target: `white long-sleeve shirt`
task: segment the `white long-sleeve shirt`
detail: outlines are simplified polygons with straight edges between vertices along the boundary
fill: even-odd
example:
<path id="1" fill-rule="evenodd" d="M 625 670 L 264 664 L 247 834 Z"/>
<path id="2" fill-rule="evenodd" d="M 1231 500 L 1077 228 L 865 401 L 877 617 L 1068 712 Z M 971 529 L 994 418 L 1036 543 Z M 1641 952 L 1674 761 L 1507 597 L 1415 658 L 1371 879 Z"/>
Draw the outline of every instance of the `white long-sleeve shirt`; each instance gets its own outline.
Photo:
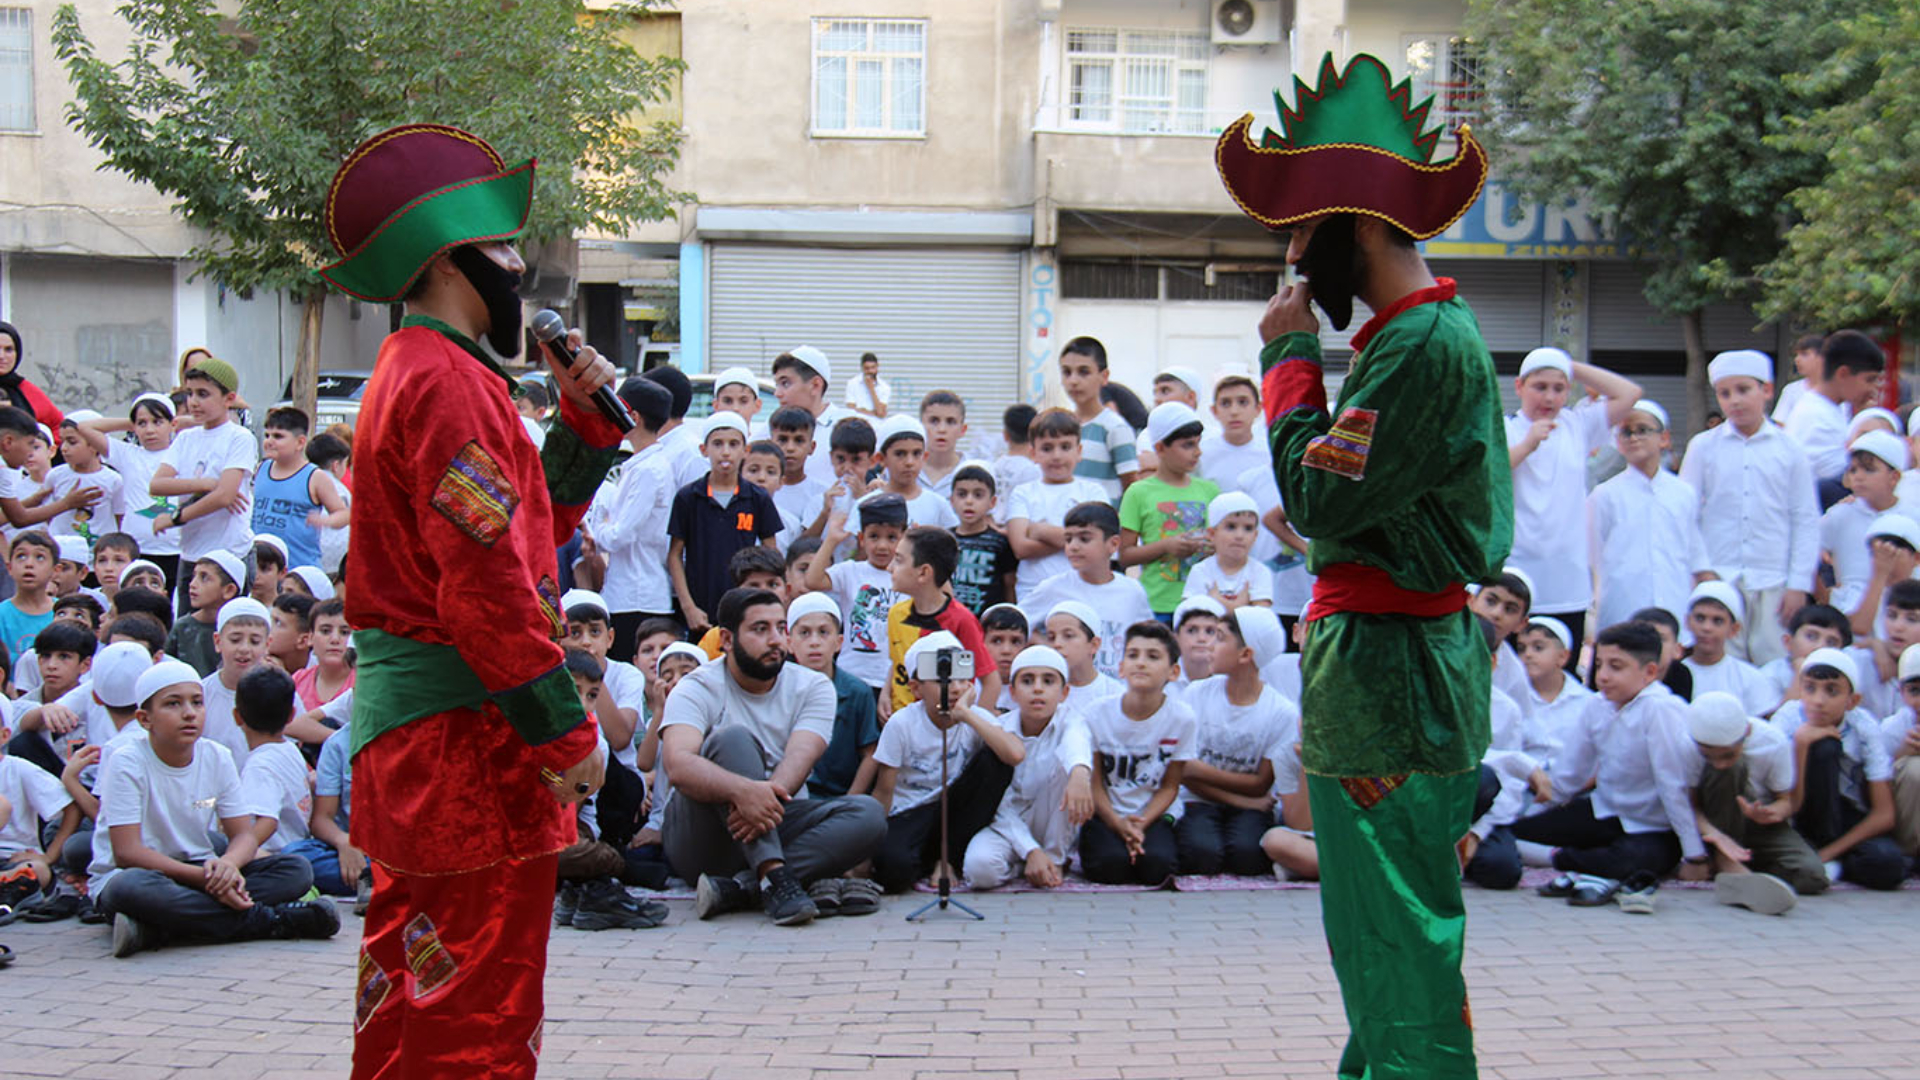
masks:
<path id="1" fill-rule="evenodd" d="M 1862 598 L 1873 576 L 1872 553 L 1867 538 L 1873 523 L 1882 513 L 1858 497 L 1832 505 L 1820 518 L 1820 544 L 1833 564 L 1836 582 L 1828 603 L 1843 613 L 1851 614 Z M 1887 510 L 1920 521 L 1920 502 L 1913 503 L 1898 498 Z"/>
<path id="2" fill-rule="evenodd" d="M 1796 404 L 1785 424 L 1785 430 L 1801 447 L 1811 465 L 1815 479 L 1837 478 L 1845 471 L 1847 463 L 1846 441 L 1848 425 L 1847 413 L 1843 406 L 1816 390 L 1809 389 Z"/>
<path id="3" fill-rule="evenodd" d="M 1591 557 L 1598 584 L 1598 626 L 1607 627 L 1627 620 L 1638 609 L 1655 606 L 1677 614 L 1684 610 L 1693 585 L 1693 574 L 1711 568 L 1699 523 L 1700 503 L 1696 491 L 1668 470 L 1660 469 L 1651 477 L 1632 466 L 1592 490 L 1586 501 Z"/>
<path id="4" fill-rule="evenodd" d="M 1813 473 L 1803 449 L 1779 426 L 1765 421 L 1752 436 L 1742 436 L 1730 421 L 1700 434 L 1689 443 L 1679 477 L 1699 494 L 1700 528 L 1714 572 L 1723 580 L 1752 591 L 1783 588 L 1811 590 L 1819 553 L 1819 510 Z"/>
<path id="5" fill-rule="evenodd" d="M 1773 711 L 1780 703 L 1780 694 L 1775 692 L 1773 681 L 1748 662 L 1724 653 L 1719 661 L 1709 664 L 1690 657 L 1682 661 L 1692 675 L 1692 693 L 1695 698 L 1702 694 L 1715 691 L 1729 693 L 1740 700 L 1751 716 L 1761 716 Z"/>
<path id="6" fill-rule="evenodd" d="M 1527 714 L 1523 726 L 1523 743 L 1526 753 L 1539 762 L 1539 767 L 1551 770 L 1572 730 L 1578 726 L 1589 699 L 1596 694 L 1572 676 L 1567 676 L 1559 692 L 1552 701 L 1547 701 L 1528 682 L 1525 689 L 1527 697 L 1521 703 Z"/>
<path id="7" fill-rule="evenodd" d="M 1653 682 L 1620 709 L 1600 693 L 1590 698 L 1577 726 L 1570 732 L 1550 775 L 1555 794 L 1572 794 L 1595 782 L 1591 805 L 1596 818 L 1616 817 L 1627 834 L 1674 831 L 1687 858 L 1705 854 L 1689 792 L 1689 755 L 1698 756 L 1689 734 L 1683 703 L 1661 683 Z"/>
<path id="8" fill-rule="evenodd" d="M 1587 460 L 1594 450 L 1607 444 L 1607 398 L 1591 397 L 1559 412 L 1554 430 L 1513 470 L 1514 512 L 1513 550 L 1506 564 L 1523 569 L 1534 582 L 1531 608 L 1535 613 L 1554 614 L 1584 611 L 1591 600 L 1591 575 L 1583 529 Z M 1506 417 L 1506 433 L 1509 449 L 1525 439 L 1534 422 L 1521 414 Z"/>
<path id="9" fill-rule="evenodd" d="M 669 542 L 665 525 L 677 487 L 671 470 L 669 450 L 657 442 L 632 456 L 622 467 L 620 478 L 603 517 L 598 516 L 594 539 L 609 560 L 602 594 L 613 612 L 666 612 L 672 609 L 672 590 L 665 564 Z"/>
<path id="10" fill-rule="evenodd" d="M 1016 768 L 989 829 L 1005 839 L 1022 860 L 1037 849 L 1044 850 L 1056 864 L 1064 864 L 1079 832 L 1061 807 L 1072 770 L 1078 766 L 1093 767 L 1092 745 L 1086 727 L 1079 715 L 1063 706 L 1038 736 L 1028 737 L 1022 733 L 1017 715 L 1005 715 L 1000 722 L 1010 730 L 1020 734 L 1027 754 Z"/>
<path id="11" fill-rule="evenodd" d="M 1495 827 L 1512 824 L 1518 821 L 1535 802 L 1529 783 L 1531 773 L 1542 766 L 1524 751 L 1491 749 L 1483 758 L 1483 764 L 1494 770 L 1499 783 L 1499 793 L 1487 812 L 1474 821 L 1469 831 L 1483 842 Z"/>

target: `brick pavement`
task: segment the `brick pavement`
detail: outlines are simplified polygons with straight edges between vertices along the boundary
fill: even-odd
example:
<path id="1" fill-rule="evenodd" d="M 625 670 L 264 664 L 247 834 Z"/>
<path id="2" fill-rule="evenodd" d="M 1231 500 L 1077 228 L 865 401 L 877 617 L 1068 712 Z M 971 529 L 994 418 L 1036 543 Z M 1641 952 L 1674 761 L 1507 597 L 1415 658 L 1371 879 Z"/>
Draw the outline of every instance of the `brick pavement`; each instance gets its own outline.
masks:
<path id="1" fill-rule="evenodd" d="M 645 932 L 555 932 L 542 1076 L 834 1080 L 855 1076 L 986 1080 L 1330 1076 L 1345 1031 L 1312 892 L 972 896 L 987 922 L 904 923 L 915 897 L 890 899 L 880 915 L 783 931 L 747 915 L 699 924 L 680 900 L 668 927 Z M 1662 891 L 1656 917 L 1569 908 L 1528 895 L 1470 892 L 1469 976 L 1484 1077 L 1505 1080 L 1632 1076 L 1909 1080 L 1920 1075 L 1913 937 L 1918 896 L 1851 892 L 1812 900 L 1781 920 L 1714 906 L 1707 892 Z M 349 994 L 358 920 L 333 941 L 174 949 L 113 962 L 104 927 L 14 925 L 0 932 L 21 958 L 0 976 L 0 1072 L 8 1077 L 195 1078 L 344 1077 L 350 1036 Z"/>

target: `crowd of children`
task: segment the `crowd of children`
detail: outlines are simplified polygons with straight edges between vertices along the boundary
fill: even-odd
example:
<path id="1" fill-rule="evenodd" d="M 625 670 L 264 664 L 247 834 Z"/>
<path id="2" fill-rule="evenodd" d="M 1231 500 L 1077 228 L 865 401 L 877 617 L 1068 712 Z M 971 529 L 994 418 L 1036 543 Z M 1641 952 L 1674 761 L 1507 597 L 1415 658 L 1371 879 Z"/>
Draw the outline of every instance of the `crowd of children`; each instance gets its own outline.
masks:
<path id="1" fill-rule="evenodd" d="M 759 888 L 779 923 L 876 911 L 881 895 L 944 876 L 975 889 L 1090 882 L 1158 886 L 1177 874 L 1315 878 L 1318 865 L 1300 757 L 1298 642 L 1311 628 L 1309 544 L 1289 526 L 1259 429 L 1261 387 L 1246 374 L 1163 370 L 1142 433 L 1104 403 L 1105 347 L 1077 337 L 1058 358 L 1068 408 L 1011 407 L 1000 419 L 1004 453 L 970 461 L 966 401 L 939 389 L 911 408 L 884 386 L 871 409 L 838 409 L 827 355 L 801 346 L 772 362 L 780 406 L 763 418 L 752 372 L 720 372 L 711 417 L 690 419 L 692 384 L 671 366 L 625 380 L 618 394 L 638 422 L 576 539 L 558 553 L 555 637 L 602 737 L 608 774 L 560 865 L 555 921 L 579 929 L 659 926 L 667 910 L 626 888 L 697 882 L 702 918 L 743 905 Z M 1722 421 L 1677 448 L 1667 413 L 1628 379 L 1543 347 L 1522 361 L 1508 434 L 1515 493 L 1515 553 L 1498 579 L 1471 584 L 1494 666 L 1492 730 L 1472 829 L 1459 841 L 1462 875 L 1485 888 L 1515 888 L 1528 865 L 1558 870 L 1542 894 L 1644 912 L 1660 879 L 1713 880 L 1723 901 L 1775 914 L 1836 881 L 1895 889 L 1913 872 L 1920 829 L 1920 485 L 1901 413 L 1873 406 L 1886 359 L 1869 338 L 1848 332 L 1802 341 L 1807 384 L 1772 420 L 1773 361 L 1759 352 L 1722 353 L 1708 368 Z M 21 409 L 0 406 L 0 508 L 8 541 L 0 630 L 9 690 L 0 719 L 0 919 L 112 921 L 115 956 L 171 942 L 329 935 L 340 925 L 328 895 L 366 900 L 372 876 L 350 833 L 354 652 L 344 595 L 351 509 L 351 430 L 314 434 L 298 409 L 270 409 L 259 440 L 240 422 L 234 368 L 203 354 L 173 394 L 140 394 L 121 417 L 74 411 L 50 427 Z M 736 867 L 754 829 L 703 811 L 723 760 L 790 798 L 885 816 L 885 834 L 850 860 L 814 853 L 803 893 Z M 769 596 L 785 616 L 746 626 L 741 612 Z M 694 771 L 680 811 L 669 760 Z M 523 410 L 537 439 L 543 402 L 529 393 Z"/>

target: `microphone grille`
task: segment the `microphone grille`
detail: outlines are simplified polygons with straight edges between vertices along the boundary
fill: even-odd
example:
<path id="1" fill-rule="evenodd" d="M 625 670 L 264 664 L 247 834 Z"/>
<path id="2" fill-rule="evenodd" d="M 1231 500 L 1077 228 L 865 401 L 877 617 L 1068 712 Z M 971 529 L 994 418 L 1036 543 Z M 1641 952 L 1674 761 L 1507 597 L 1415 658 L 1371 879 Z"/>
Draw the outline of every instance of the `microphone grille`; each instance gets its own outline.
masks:
<path id="1" fill-rule="evenodd" d="M 564 336 L 565 328 L 562 318 L 553 309 L 542 309 L 533 317 L 531 328 L 536 339 L 544 343 L 556 340 Z"/>

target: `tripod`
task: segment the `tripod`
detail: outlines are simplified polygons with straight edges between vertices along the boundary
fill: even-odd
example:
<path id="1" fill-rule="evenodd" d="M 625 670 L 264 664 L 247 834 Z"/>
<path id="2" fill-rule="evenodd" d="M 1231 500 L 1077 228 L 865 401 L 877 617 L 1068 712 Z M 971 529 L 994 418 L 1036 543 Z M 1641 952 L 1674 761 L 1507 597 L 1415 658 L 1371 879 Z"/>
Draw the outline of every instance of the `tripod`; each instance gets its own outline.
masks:
<path id="1" fill-rule="evenodd" d="M 920 920 L 936 908 L 944 913 L 950 906 L 977 921 L 983 921 L 985 916 L 962 902 L 951 898 L 951 866 L 949 846 L 949 805 L 948 800 L 949 768 L 948 742 L 951 725 L 941 728 L 941 784 L 939 796 L 940 810 L 940 854 L 937 885 L 937 899 L 925 903 L 905 917 L 907 921 Z M 950 711 L 950 679 L 942 677 L 940 681 L 940 704 L 943 715 Z"/>

